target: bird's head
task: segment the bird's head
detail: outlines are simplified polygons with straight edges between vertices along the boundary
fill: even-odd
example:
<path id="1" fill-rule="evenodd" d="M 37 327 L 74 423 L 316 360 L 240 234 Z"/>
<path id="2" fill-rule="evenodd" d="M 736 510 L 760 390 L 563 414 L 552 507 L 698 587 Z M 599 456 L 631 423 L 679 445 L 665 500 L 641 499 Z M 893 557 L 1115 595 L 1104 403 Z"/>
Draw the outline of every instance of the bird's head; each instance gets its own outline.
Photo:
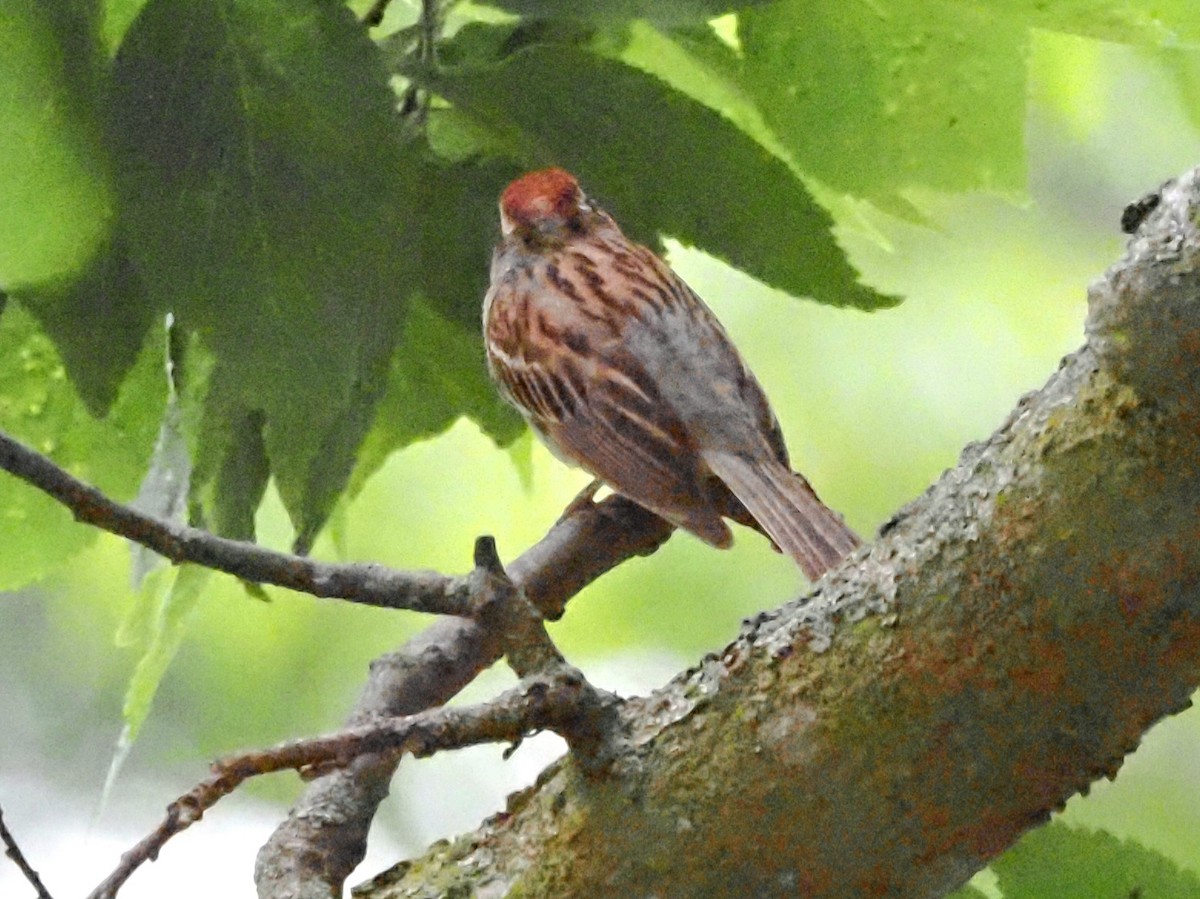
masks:
<path id="1" fill-rule="evenodd" d="M 501 195 L 499 203 L 502 233 L 506 238 L 514 234 L 547 238 L 562 238 L 583 228 L 583 214 L 591 211 L 584 194 L 574 176 L 559 168 L 547 168 L 526 174 L 510 183 Z"/>

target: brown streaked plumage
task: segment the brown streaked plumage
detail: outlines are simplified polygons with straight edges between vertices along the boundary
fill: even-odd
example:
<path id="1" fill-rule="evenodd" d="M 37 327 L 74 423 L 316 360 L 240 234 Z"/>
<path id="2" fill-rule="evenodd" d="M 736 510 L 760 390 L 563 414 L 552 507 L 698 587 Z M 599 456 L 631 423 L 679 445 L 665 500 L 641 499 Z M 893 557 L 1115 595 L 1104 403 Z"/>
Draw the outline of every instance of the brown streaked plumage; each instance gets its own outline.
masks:
<path id="1" fill-rule="evenodd" d="M 860 543 L 857 537 L 818 497 L 802 476 L 792 472 L 780 429 L 763 391 L 712 312 L 684 282 L 649 249 L 627 240 L 611 217 L 590 202 L 570 173 L 552 168 L 527 174 L 508 185 L 499 202 L 503 237 L 494 254 L 482 316 L 489 369 L 506 399 L 518 408 L 549 447 L 566 462 L 580 466 L 617 491 L 715 546 L 725 548 L 733 541 L 724 517 L 757 529 L 796 561 L 809 579 L 818 577 Z"/>

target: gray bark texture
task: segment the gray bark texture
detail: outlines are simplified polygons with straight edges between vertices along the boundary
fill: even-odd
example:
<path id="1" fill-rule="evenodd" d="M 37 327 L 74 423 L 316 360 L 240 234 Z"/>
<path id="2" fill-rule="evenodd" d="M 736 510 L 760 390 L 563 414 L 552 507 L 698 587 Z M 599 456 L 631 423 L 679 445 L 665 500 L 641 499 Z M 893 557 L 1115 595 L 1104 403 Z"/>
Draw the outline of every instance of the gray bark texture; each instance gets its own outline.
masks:
<path id="1" fill-rule="evenodd" d="M 599 773 L 566 756 L 480 828 L 393 869 L 355 892 L 362 899 L 420 896 L 631 897 L 766 896 L 853 897 L 937 897 L 956 887 L 1098 776 L 1112 777 L 1152 723 L 1186 707 L 1200 680 L 1200 180 L 1195 171 L 1168 185 L 1118 263 L 1089 290 L 1087 341 L 1040 390 L 1025 397 L 991 439 L 967 447 L 959 463 L 806 597 L 748 623 L 736 640 L 650 697 L 626 702 L 615 762 Z"/>

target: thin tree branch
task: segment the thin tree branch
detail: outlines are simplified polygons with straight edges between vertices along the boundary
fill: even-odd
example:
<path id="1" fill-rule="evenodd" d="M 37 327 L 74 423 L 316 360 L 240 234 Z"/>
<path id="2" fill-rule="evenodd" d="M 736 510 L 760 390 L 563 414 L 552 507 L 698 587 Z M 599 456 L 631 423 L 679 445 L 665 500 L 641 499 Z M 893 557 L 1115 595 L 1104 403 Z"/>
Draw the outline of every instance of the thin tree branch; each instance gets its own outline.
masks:
<path id="1" fill-rule="evenodd" d="M 386 796 L 399 759 L 394 756 L 362 756 L 347 767 L 311 782 L 258 855 L 255 872 L 260 898 L 325 899 L 342 893 L 344 882 L 365 855 L 368 832 L 377 809 Z M 633 556 L 652 554 L 672 533 L 672 526 L 624 497 L 613 495 L 595 504 L 578 506 L 552 527 L 544 538 L 507 566 L 508 575 L 548 620 L 560 617 L 569 599 L 589 583 Z M 397 650 L 372 662 L 369 679 L 346 723 L 351 727 L 382 717 L 409 715 L 447 702 L 505 652 L 501 632 L 471 619 L 443 618 Z"/>
<path id="2" fill-rule="evenodd" d="M 344 766 L 366 754 L 429 756 L 436 752 L 492 742 L 518 742 L 533 732 L 547 729 L 566 734 L 578 729 L 580 723 L 597 713 L 596 693 L 577 671 L 564 670 L 552 676 L 530 678 L 485 704 L 462 708 L 441 708 L 406 717 L 377 722 L 322 737 L 284 742 L 268 749 L 244 752 L 213 763 L 210 775 L 168 806 L 163 822 L 123 856 L 117 868 L 90 895 L 90 899 L 113 899 L 127 880 L 143 864 L 156 858 L 166 843 L 175 835 L 200 820 L 205 812 L 249 778 L 289 769 L 307 774 Z M 8 838 L 0 819 L 0 831 Z"/>
<path id="3" fill-rule="evenodd" d="M 582 689 L 589 694 L 590 702 L 579 704 L 590 713 L 577 716 L 574 725 L 558 730 L 590 774 L 595 774 L 607 766 L 618 750 L 621 733 L 616 713 L 621 701 L 613 694 L 599 690 L 587 683 L 582 674 L 568 665 L 547 632 L 543 618 L 528 601 L 522 589 L 511 580 L 500 562 L 493 538 L 486 537 L 477 539 L 475 551 L 476 572 L 485 572 L 485 585 L 481 593 L 489 599 L 477 618 L 482 626 L 501 635 L 504 642 L 504 656 L 519 678 L 556 677 L 583 684 Z"/>
<path id="4" fill-rule="evenodd" d="M 15 863 L 23 875 L 35 890 L 37 899 L 54 899 L 44 885 L 35 869 L 29 864 L 13 836 L 4 823 L 2 807 L 0 809 L 0 842 L 5 848 L 5 855 Z"/>
<path id="5" fill-rule="evenodd" d="M 477 540 L 474 571 L 466 578 L 448 578 L 431 573 L 405 574 L 374 565 L 330 565 L 211 535 L 198 529 L 171 524 L 122 505 L 0 432 L 0 467 L 54 497 L 73 512 L 77 519 L 138 542 L 176 562 L 189 561 L 249 579 L 287 586 L 317 595 L 352 599 L 390 607 L 480 615 L 480 631 L 491 634 L 486 654 L 477 654 L 463 667 L 462 684 L 506 650 L 519 674 L 555 670 L 559 680 L 588 695 L 592 710 L 603 710 L 605 723 L 612 722 L 613 697 L 595 690 L 576 672 L 568 670 L 526 597 L 504 570 L 490 536 Z M 251 775 L 339 760 L 337 767 L 394 745 L 396 729 L 375 724 L 320 740 L 300 741 L 216 764 L 213 776 L 169 807 L 166 820 L 123 858 L 121 864 L 93 895 L 111 897 L 139 865 L 154 858 L 170 837 L 199 819 L 205 810 Z M 621 541 L 621 548 L 650 552 L 670 534 L 670 526 L 636 506 L 627 509 L 614 502 L 609 510 L 591 510 L 594 522 L 602 522 L 614 508 L 647 525 L 637 542 Z M 607 739 L 594 717 L 575 714 L 559 717 L 564 735 L 595 755 Z M 492 716 L 477 717 L 480 735 L 512 718 L 513 710 L 499 699 Z M 587 532 L 559 522 L 556 545 L 579 548 L 576 542 Z M 37 876 L 26 864 L 0 819 L 0 833 L 12 856 L 35 885 Z M 542 592 L 544 601 L 557 613 L 566 599 L 561 582 Z M 604 571 L 618 560 L 585 555 L 582 571 Z M 401 752 L 389 752 L 369 761 L 393 770 Z M 456 730 L 443 722 L 444 748 L 453 748 Z M 374 708 L 365 717 L 376 717 Z M 372 817 L 374 805 L 365 814 Z"/>
<path id="6" fill-rule="evenodd" d="M 474 612 L 473 586 L 467 577 L 451 577 L 432 572 L 402 572 L 374 563 L 331 564 L 272 550 L 252 543 L 222 538 L 197 528 L 169 523 L 116 502 L 19 442 L 0 431 L 0 467 L 66 505 L 76 519 L 149 548 L 175 564 L 191 562 L 253 582 L 272 584 L 324 598 L 337 598 L 372 606 L 455 616 L 471 616 Z"/>

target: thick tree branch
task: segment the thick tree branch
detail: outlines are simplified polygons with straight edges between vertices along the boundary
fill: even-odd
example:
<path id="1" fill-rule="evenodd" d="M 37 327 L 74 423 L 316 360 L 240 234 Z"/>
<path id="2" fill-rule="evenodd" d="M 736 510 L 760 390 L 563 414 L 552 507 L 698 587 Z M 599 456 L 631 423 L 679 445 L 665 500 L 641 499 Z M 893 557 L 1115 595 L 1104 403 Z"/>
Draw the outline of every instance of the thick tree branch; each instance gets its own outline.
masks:
<path id="1" fill-rule="evenodd" d="M 725 651 L 624 712 L 632 745 L 601 780 L 589 779 L 569 756 L 478 830 L 382 877 L 359 897 L 508 894 L 536 896 L 859 895 L 936 896 L 951 890 L 1097 776 L 1112 776 L 1152 722 L 1185 707 L 1200 677 L 1200 185 L 1194 173 L 1167 187 L 1121 261 L 1091 290 L 1087 345 L 1069 358 L 1041 391 L 1028 395 L 991 439 L 967 448 L 958 466 L 891 521 L 878 540 L 829 575 L 811 597 L 759 617 Z"/>

